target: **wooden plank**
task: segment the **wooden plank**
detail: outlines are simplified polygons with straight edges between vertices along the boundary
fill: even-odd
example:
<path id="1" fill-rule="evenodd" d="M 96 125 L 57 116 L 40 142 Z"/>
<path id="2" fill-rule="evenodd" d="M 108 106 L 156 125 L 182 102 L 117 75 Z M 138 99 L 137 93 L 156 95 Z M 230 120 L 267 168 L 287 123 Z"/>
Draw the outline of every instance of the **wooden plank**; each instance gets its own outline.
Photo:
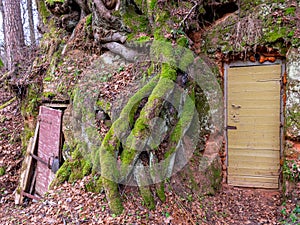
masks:
<path id="1" fill-rule="evenodd" d="M 246 187 L 264 188 L 273 189 L 278 189 L 278 180 L 276 184 L 276 182 L 271 182 L 273 183 L 259 181 L 253 182 L 255 181 L 246 181 L 232 180 L 232 179 L 228 177 L 228 184 L 233 186 Z"/>
<path id="2" fill-rule="evenodd" d="M 258 168 L 248 167 L 228 167 L 228 174 L 231 176 L 237 175 L 252 176 L 278 176 L 279 174 L 278 170 L 274 170 Z"/>
<path id="3" fill-rule="evenodd" d="M 278 131 L 273 131 L 270 129 L 275 129 L 280 127 L 280 123 L 278 120 L 278 122 L 273 124 L 269 123 L 270 124 L 253 123 L 248 123 L 242 122 L 244 123 L 238 123 L 234 125 L 237 127 L 237 130 L 231 130 L 229 131 L 233 133 L 234 131 L 243 132 L 249 132 L 249 127 L 253 130 L 251 131 L 260 132 L 276 132 Z"/>
<path id="4" fill-rule="evenodd" d="M 279 142 L 281 141 L 275 140 L 279 138 L 279 134 L 275 135 L 267 134 L 262 134 L 262 136 L 259 136 L 259 134 L 252 134 L 252 136 L 249 132 L 249 136 L 245 135 L 239 135 L 238 132 L 235 136 L 231 131 L 230 134 L 228 132 L 228 138 L 230 138 L 232 140 L 228 142 L 229 144 L 229 146 L 235 146 L 240 144 L 244 144 L 254 142 L 256 142 L 256 143 L 252 143 L 251 147 L 256 146 L 261 146 L 258 144 L 262 144 L 265 145 L 270 144 L 270 147 L 275 148 L 279 147 Z M 237 140 L 234 140 L 234 138 L 237 138 Z M 247 146 L 248 145 L 244 146 L 247 147 Z M 258 142 L 259 140 L 259 143 L 257 143 Z"/>
<path id="5" fill-rule="evenodd" d="M 279 110 L 265 109 L 249 109 L 247 110 L 241 110 L 237 112 L 236 113 L 230 110 L 229 109 L 228 119 L 230 119 L 234 117 L 232 116 L 239 117 L 255 117 L 252 115 L 256 115 L 256 117 L 266 117 L 266 118 L 270 116 L 277 119 L 275 120 L 278 121 L 280 117 L 279 112 Z"/>
<path id="6" fill-rule="evenodd" d="M 279 163 L 274 163 L 274 159 L 273 161 L 264 162 L 260 162 L 253 161 L 252 162 L 250 158 L 247 162 L 246 160 L 240 161 L 228 159 L 228 168 L 232 167 L 233 168 L 239 168 L 250 167 L 262 169 L 268 169 L 271 171 L 275 171 L 277 172 L 279 168 Z"/>
<path id="7" fill-rule="evenodd" d="M 257 133 L 253 132 L 254 133 L 248 132 L 241 132 L 241 134 L 237 132 L 235 133 L 231 132 L 228 132 L 228 136 L 229 140 L 231 139 L 231 141 L 229 141 L 228 140 L 229 146 L 235 146 L 240 144 L 244 144 L 253 142 L 257 142 L 252 144 L 251 146 L 259 146 L 259 144 L 263 144 L 263 145 L 270 144 L 270 147 L 275 148 L 279 147 L 279 143 L 280 141 L 276 139 L 279 139 L 279 133 L 275 134 L 262 132 L 261 137 L 257 131 Z M 236 140 L 233 139 L 237 138 L 236 139 Z"/>
<path id="8" fill-rule="evenodd" d="M 278 119 L 278 115 L 271 115 L 267 117 L 259 117 L 247 116 L 243 116 L 239 115 L 239 117 L 240 121 L 234 125 L 243 124 L 247 124 L 251 125 L 256 124 L 268 124 L 272 125 L 273 124 L 279 127 L 280 123 L 280 121 Z M 228 122 L 231 123 L 231 121 Z M 228 118 L 229 120 L 229 117 Z"/>
<path id="9" fill-rule="evenodd" d="M 40 200 L 40 198 L 36 196 L 30 194 L 23 191 L 21 191 L 21 195 L 35 200 L 38 201 Z"/>
<path id="10" fill-rule="evenodd" d="M 231 148 L 242 148 L 244 147 L 254 149 L 279 149 L 279 142 L 273 143 L 272 141 L 268 140 L 265 141 L 260 143 L 252 143 L 256 140 L 246 141 L 248 140 L 239 140 L 239 142 L 238 143 L 234 143 L 231 141 L 229 141 L 228 149 L 229 147 L 229 154 Z"/>
<path id="11" fill-rule="evenodd" d="M 280 86 L 276 83 L 280 81 L 268 82 L 253 82 L 237 81 L 233 81 L 228 84 L 228 88 L 229 88 L 235 91 L 244 92 L 266 92 L 264 91 L 271 92 L 277 92 L 280 90 Z"/>
<path id="12" fill-rule="evenodd" d="M 233 85 L 235 86 L 230 86 L 227 88 L 231 88 L 233 90 L 230 94 L 233 96 L 237 94 L 245 94 L 243 95 L 247 96 L 247 94 L 252 94 L 256 96 L 263 96 L 262 93 L 273 94 L 277 94 L 280 89 L 281 88 L 273 89 L 265 89 L 269 87 L 266 85 L 265 84 L 263 89 L 263 87 L 259 88 L 256 87 L 257 85 L 251 88 L 253 88 L 252 90 L 248 89 L 241 89 L 243 88 L 239 86 L 241 85 Z M 261 86 L 259 85 L 258 85 L 259 87 Z M 258 98 L 257 100 L 259 100 Z M 260 90 L 261 89 L 263 90 Z"/>
<path id="13" fill-rule="evenodd" d="M 277 165 L 279 165 L 279 158 L 280 159 L 279 155 L 274 157 L 264 156 L 248 156 L 237 154 L 235 154 L 231 153 L 230 157 L 228 159 L 229 163 L 230 162 L 236 162 L 247 165 L 249 161 L 251 161 L 257 163 L 266 163 L 264 164 L 270 163 L 271 165 L 275 165 L 274 161 L 277 161 L 278 163 Z M 230 167 L 230 163 L 229 164 Z"/>
<path id="14" fill-rule="evenodd" d="M 32 179 L 31 181 L 31 176 L 33 172 L 33 164 L 31 154 L 34 154 L 35 150 L 37 146 L 37 141 L 39 130 L 39 122 L 37 122 L 35 133 L 33 138 L 30 138 L 27 148 L 25 157 L 22 164 L 21 174 L 20 176 L 19 185 L 16 192 L 15 197 L 15 204 L 19 205 L 23 203 L 23 197 L 21 193 L 22 193 L 22 191 L 28 192 L 31 185 Z"/>
<path id="15" fill-rule="evenodd" d="M 272 65 L 270 66 L 249 67 L 241 67 L 229 68 L 228 75 L 228 81 L 232 82 L 236 81 L 240 82 L 241 80 L 245 82 L 255 82 L 259 81 L 261 82 L 270 80 L 274 79 L 279 80 L 281 76 L 281 65 Z"/>
<path id="16" fill-rule="evenodd" d="M 256 99 L 271 100 L 280 99 L 279 93 L 274 91 L 272 91 L 266 92 L 268 91 L 262 92 L 244 92 L 231 90 L 233 91 L 228 94 L 229 101 L 230 100 L 237 98 L 235 99 L 245 99 L 243 100 L 252 99 Z"/>
<path id="17" fill-rule="evenodd" d="M 229 180 L 239 182 L 237 181 L 244 182 L 251 182 L 260 183 L 258 182 L 267 183 L 278 183 L 278 176 L 247 176 L 237 175 L 233 175 Z"/>
<path id="18" fill-rule="evenodd" d="M 246 140 L 261 140 L 264 142 L 269 141 L 270 138 L 271 139 L 279 139 L 280 134 L 279 133 L 279 128 L 278 131 L 274 129 L 272 130 L 266 130 L 261 132 L 257 132 L 259 131 L 255 129 L 249 131 L 249 130 L 244 131 L 240 131 L 238 126 L 237 125 L 237 130 L 230 130 L 228 133 L 228 137 L 231 139 L 239 138 L 240 139 L 235 141 L 237 141 L 245 139 Z M 269 139 L 268 140 L 264 140 L 267 139 Z"/>
<path id="19" fill-rule="evenodd" d="M 280 104 L 278 104 L 279 100 L 280 99 L 271 100 L 267 100 L 260 98 L 261 99 L 257 101 L 249 100 L 244 100 L 240 98 L 235 99 L 237 100 L 232 100 L 228 101 L 228 105 L 227 106 L 228 110 L 231 110 L 237 112 L 250 109 L 272 109 L 278 111 L 280 110 Z M 238 107 L 240 108 L 235 108 Z"/>
<path id="20" fill-rule="evenodd" d="M 232 154 L 236 154 L 246 157 L 244 156 L 249 156 L 249 157 L 253 156 L 270 157 L 278 157 L 280 154 L 278 150 L 279 149 L 262 149 L 244 148 L 231 148 L 231 152 Z"/>

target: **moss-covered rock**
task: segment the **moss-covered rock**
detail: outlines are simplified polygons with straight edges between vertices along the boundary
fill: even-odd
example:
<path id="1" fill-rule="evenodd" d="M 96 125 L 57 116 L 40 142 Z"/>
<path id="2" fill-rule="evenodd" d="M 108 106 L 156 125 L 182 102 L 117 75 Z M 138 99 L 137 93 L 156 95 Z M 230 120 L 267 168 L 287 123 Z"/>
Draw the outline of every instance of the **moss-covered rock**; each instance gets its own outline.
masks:
<path id="1" fill-rule="evenodd" d="M 238 12 L 232 14 L 221 22 L 214 26 L 209 31 L 205 33 L 202 49 L 207 53 L 214 52 L 218 49 L 225 53 L 234 52 L 240 52 L 259 45 L 263 45 L 272 46 L 280 51 L 290 44 L 296 47 L 300 45 L 300 41 L 296 34 L 299 30 L 296 25 L 296 16 L 295 14 L 296 6 L 288 2 L 279 3 L 279 1 L 269 0 L 267 1 L 245 1 L 242 3 Z M 284 45 L 278 47 L 278 43 L 282 43 Z M 286 51 L 281 53 L 285 55 Z"/>

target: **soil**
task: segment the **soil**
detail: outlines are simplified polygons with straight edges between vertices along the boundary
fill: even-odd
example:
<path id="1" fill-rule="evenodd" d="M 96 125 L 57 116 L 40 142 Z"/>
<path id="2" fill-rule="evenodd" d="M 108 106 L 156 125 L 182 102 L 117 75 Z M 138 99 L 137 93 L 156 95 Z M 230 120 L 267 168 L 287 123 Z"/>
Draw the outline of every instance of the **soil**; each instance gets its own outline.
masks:
<path id="1" fill-rule="evenodd" d="M 94 177 L 89 176 L 74 183 L 66 183 L 49 191 L 40 202 L 32 202 L 28 200 L 21 206 L 14 205 L 14 192 L 17 185 L 22 159 L 21 135 L 23 121 L 20 113 L 19 102 L 17 100 L 0 111 L 0 168 L 4 168 L 4 174 L 0 176 L 0 224 L 99 224 L 254 224 L 300 224 L 300 182 L 293 187 L 293 194 L 287 198 L 281 192 L 274 190 L 230 187 L 223 183 L 220 191 L 213 196 L 201 196 L 194 194 L 187 198 L 183 198 L 176 194 L 170 187 L 166 187 L 167 198 L 165 202 L 161 202 L 156 198 L 157 205 L 155 210 L 149 211 L 144 205 L 136 189 L 132 187 L 122 187 L 122 197 L 124 202 L 125 210 L 121 217 L 111 214 L 104 193 L 92 193 L 86 191 L 85 184 Z M 13 97 L 3 86 L 0 90 L 0 106 Z"/>

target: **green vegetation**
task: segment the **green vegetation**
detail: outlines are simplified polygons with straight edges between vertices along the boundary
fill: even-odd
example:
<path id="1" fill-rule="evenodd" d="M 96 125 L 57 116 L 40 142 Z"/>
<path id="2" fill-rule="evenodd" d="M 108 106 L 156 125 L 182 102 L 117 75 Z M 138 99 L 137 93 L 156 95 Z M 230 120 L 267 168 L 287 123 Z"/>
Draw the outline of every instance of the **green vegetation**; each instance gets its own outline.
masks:
<path id="1" fill-rule="evenodd" d="M 141 186 L 140 188 L 139 186 L 140 193 L 143 199 L 144 203 L 148 209 L 152 210 L 155 209 L 155 204 L 153 196 L 149 187 L 147 186 Z"/>
<path id="2" fill-rule="evenodd" d="M 52 6 L 56 3 L 63 3 L 66 1 L 64 0 L 45 0 L 45 2 L 51 6 Z"/>
<path id="3" fill-rule="evenodd" d="M 4 64 L 1 58 L 0 60 L 0 70 L 4 65 Z"/>
<path id="4" fill-rule="evenodd" d="M 52 98 L 56 96 L 56 94 L 52 92 L 45 92 L 44 91 L 43 96 L 47 98 Z"/>
<path id="5" fill-rule="evenodd" d="M 292 182 L 300 182 L 300 166 L 296 164 L 294 160 L 288 161 L 289 160 L 285 160 L 283 166 L 283 173 L 285 180 Z"/>
<path id="6" fill-rule="evenodd" d="M 300 205 L 296 205 L 294 209 L 289 213 L 288 213 L 286 208 L 284 207 L 281 211 L 282 216 L 285 218 L 285 219 L 281 221 L 281 224 L 287 224 L 285 225 L 293 224 L 297 224 L 297 225 L 300 223 L 296 223 L 300 221 Z M 282 204 L 285 205 L 285 204 L 286 203 Z"/>
<path id="7" fill-rule="evenodd" d="M 102 180 L 100 176 L 93 176 L 93 177 L 85 186 L 86 190 L 90 192 L 99 193 L 101 193 L 103 189 Z"/>
<path id="8" fill-rule="evenodd" d="M 86 25 L 85 23 L 86 27 L 92 24 L 92 17 L 93 19 L 92 14 L 89 14 L 86 18 Z"/>
<path id="9" fill-rule="evenodd" d="M 0 167 L 0 176 L 6 175 L 5 174 L 6 171 L 4 167 Z"/>

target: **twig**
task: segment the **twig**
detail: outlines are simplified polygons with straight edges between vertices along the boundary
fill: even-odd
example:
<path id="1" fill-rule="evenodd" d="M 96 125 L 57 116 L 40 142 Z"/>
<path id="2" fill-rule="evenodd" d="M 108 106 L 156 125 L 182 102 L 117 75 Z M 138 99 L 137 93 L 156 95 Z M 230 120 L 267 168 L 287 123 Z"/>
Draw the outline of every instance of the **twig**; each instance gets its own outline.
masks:
<path id="1" fill-rule="evenodd" d="M 8 101 L 1 105 L 0 106 L 0 110 L 4 109 L 5 108 L 15 101 L 16 100 L 16 96 L 14 97 Z"/>
<path id="2" fill-rule="evenodd" d="M 7 72 L 1 76 L 0 81 L 0 83 L 3 83 L 6 79 L 10 78 L 14 71 L 10 71 L 8 72 Z"/>
<path id="3" fill-rule="evenodd" d="M 183 24 L 188 18 L 192 13 L 197 6 L 202 3 L 202 1 L 199 3 L 198 3 L 194 1 L 194 5 L 195 4 L 190 10 L 188 13 L 179 24 L 179 26 L 180 28 Z"/>

